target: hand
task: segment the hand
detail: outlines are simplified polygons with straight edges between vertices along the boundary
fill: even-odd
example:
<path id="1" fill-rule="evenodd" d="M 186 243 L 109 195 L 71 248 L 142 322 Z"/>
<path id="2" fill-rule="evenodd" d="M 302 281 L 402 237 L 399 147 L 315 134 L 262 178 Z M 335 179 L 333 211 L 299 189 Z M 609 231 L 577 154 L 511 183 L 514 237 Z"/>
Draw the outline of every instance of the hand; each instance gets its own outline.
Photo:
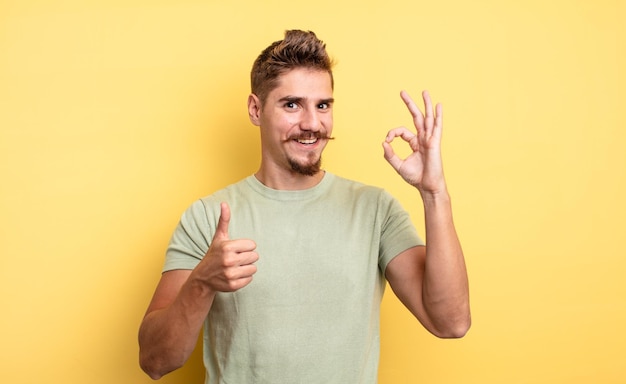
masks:
<path id="1" fill-rule="evenodd" d="M 214 291 L 229 292 L 235 291 L 244 287 L 250 283 L 254 274 L 258 270 L 254 264 L 260 256 L 255 252 L 256 246 L 254 241 L 246 239 L 242 239 L 230 240 L 228 230 L 230 219 L 230 209 L 227 203 L 223 202 L 221 205 L 221 212 L 217 227 L 211 244 L 205 256 L 194 272 L 200 274 L 202 280 Z"/>
<path id="2" fill-rule="evenodd" d="M 389 131 L 383 144 L 385 158 L 390 164 L 402 177 L 406 181 L 417 188 L 422 194 L 429 193 L 434 195 L 446 191 L 446 187 L 441 157 L 441 142 L 443 118 L 441 104 L 436 104 L 434 116 L 431 100 L 427 90 L 422 93 L 425 106 L 425 114 L 424 116 L 406 91 L 402 91 L 401 96 L 412 116 L 416 132 L 411 131 L 405 127 L 396 128 Z M 409 144 L 412 152 L 407 158 L 401 159 L 393 150 L 391 143 L 396 137 L 400 137 Z"/>

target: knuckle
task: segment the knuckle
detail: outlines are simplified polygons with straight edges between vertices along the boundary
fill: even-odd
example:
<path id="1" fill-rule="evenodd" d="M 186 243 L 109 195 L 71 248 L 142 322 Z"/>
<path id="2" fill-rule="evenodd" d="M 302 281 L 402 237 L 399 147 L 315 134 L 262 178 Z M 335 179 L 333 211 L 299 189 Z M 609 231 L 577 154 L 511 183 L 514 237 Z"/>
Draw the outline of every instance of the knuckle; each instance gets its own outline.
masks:
<path id="1" fill-rule="evenodd" d="M 237 278 L 236 273 L 232 268 L 228 268 L 223 271 L 223 275 L 227 282 L 229 283 L 233 281 L 233 280 Z"/>
<path id="2" fill-rule="evenodd" d="M 233 292 L 238 290 L 243 287 L 241 284 L 242 283 L 238 280 L 229 280 L 227 283 L 227 287 L 229 291 Z"/>
<path id="3" fill-rule="evenodd" d="M 221 266 L 224 268 L 231 268 L 237 265 L 237 259 L 235 255 L 231 254 L 224 254 L 221 259 Z"/>
<path id="4" fill-rule="evenodd" d="M 232 252 L 234 249 L 233 244 L 231 242 L 227 242 L 222 244 L 222 251 L 228 253 L 228 252 Z"/>

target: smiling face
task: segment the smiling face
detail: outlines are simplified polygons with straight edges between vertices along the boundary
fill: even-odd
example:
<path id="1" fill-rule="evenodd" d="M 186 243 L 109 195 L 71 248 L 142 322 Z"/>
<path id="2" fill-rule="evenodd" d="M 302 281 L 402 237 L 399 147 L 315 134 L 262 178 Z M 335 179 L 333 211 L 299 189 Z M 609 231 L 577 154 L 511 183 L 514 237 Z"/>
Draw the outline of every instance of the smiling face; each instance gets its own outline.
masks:
<path id="1" fill-rule="evenodd" d="M 262 104 L 257 95 L 251 94 L 248 101 L 250 120 L 261 129 L 262 161 L 259 173 L 263 175 L 304 176 L 314 176 L 319 174 L 321 163 L 321 154 L 332 134 L 333 122 L 332 112 L 333 96 L 331 77 L 329 72 L 304 68 L 297 68 L 280 75 L 277 87 L 270 91 Z"/>

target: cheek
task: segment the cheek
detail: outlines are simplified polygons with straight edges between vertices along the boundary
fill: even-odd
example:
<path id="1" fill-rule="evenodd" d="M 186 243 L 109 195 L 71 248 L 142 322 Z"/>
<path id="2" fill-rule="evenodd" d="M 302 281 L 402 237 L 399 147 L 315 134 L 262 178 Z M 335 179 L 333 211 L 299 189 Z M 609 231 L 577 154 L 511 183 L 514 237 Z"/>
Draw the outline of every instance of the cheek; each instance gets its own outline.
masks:
<path id="1" fill-rule="evenodd" d="M 333 126 L 333 118 L 332 114 L 326 114 L 328 115 L 324 115 L 324 116 L 321 120 L 323 125 L 325 126 L 328 131 L 332 130 Z"/>
<path id="2" fill-rule="evenodd" d="M 275 133 L 273 134 L 278 134 L 287 130 L 294 124 L 293 119 L 288 116 L 274 116 L 271 118 L 266 118 L 262 120 L 261 126 L 265 128 L 266 130 Z"/>
<path id="3" fill-rule="evenodd" d="M 297 122 L 297 114 L 281 113 L 275 113 L 270 116 L 266 116 L 266 120 L 265 121 L 267 125 L 279 128 L 289 127 Z"/>

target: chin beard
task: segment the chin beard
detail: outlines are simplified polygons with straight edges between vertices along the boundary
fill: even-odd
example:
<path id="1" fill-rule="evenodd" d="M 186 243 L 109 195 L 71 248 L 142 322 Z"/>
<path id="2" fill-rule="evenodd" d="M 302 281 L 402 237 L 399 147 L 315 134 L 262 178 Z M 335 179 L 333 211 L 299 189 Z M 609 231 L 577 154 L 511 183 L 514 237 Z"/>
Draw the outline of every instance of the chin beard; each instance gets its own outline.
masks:
<path id="1" fill-rule="evenodd" d="M 321 169 L 321 156 L 316 162 L 308 164 L 301 164 L 291 159 L 288 160 L 290 165 L 293 172 L 303 175 L 308 176 L 313 176 L 317 174 Z"/>

